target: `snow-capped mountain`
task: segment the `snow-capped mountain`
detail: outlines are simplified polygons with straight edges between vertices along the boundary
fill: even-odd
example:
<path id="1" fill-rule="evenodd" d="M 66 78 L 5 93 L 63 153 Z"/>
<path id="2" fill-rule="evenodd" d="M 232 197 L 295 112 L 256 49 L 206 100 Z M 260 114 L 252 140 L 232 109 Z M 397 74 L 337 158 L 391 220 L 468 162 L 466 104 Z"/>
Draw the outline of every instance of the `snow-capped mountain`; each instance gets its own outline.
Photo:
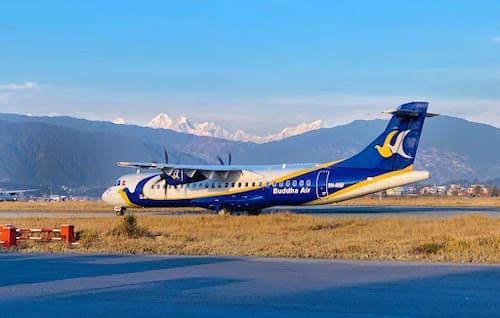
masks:
<path id="1" fill-rule="evenodd" d="M 165 113 L 161 113 L 155 117 L 149 122 L 147 126 L 153 128 L 158 128 L 171 129 L 173 123 L 172 119 Z"/>
<path id="2" fill-rule="evenodd" d="M 122 125 L 126 123 L 124 119 L 122 118 L 117 118 L 111 122 L 118 125 Z"/>
<path id="3" fill-rule="evenodd" d="M 264 143 L 272 141 L 276 141 L 296 135 L 302 134 L 309 131 L 328 127 L 321 119 L 310 123 L 303 123 L 293 127 L 284 128 L 281 132 L 265 136 L 256 136 L 239 129 L 234 132 L 230 132 L 222 127 L 212 122 L 205 122 L 194 124 L 191 123 L 187 117 L 181 117 L 174 121 L 166 113 L 161 113 L 151 120 L 147 126 L 152 128 L 171 129 L 175 131 L 201 136 L 207 136 L 238 141 L 249 141 L 257 143 Z"/>

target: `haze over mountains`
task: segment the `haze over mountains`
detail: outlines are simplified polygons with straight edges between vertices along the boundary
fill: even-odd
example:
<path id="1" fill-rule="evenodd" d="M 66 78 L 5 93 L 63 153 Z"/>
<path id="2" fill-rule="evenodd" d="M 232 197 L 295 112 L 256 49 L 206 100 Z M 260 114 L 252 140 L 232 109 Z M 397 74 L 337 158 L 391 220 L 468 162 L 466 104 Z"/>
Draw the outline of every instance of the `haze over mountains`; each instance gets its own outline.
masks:
<path id="1" fill-rule="evenodd" d="M 136 172 L 131 169 L 115 167 L 117 161 L 163 162 L 163 146 L 168 149 L 170 162 L 195 164 L 206 163 L 217 164 L 217 155 L 224 157 L 229 151 L 232 155 L 234 164 L 263 164 L 313 162 L 324 162 L 347 157 L 362 149 L 384 129 L 387 120 L 358 120 L 346 125 L 330 128 L 321 128 L 283 139 L 259 144 L 184 133 L 168 129 L 157 129 L 99 121 L 92 121 L 69 117 L 40 117 L 11 114 L 0 114 L 0 187 L 22 186 L 65 189 L 66 193 L 98 196 L 102 190 L 121 175 Z M 426 121 L 415 163 L 415 169 L 429 169 L 433 177 L 428 183 L 459 182 L 463 183 L 484 182 L 500 186 L 500 128 L 445 116 L 439 116 Z"/>
<path id="2" fill-rule="evenodd" d="M 152 128 L 169 129 L 179 132 L 193 134 L 199 136 L 207 136 L 232 140 L 239 141 L 249 141 L 257 143 L 263 143 L 280 140 L 289 137 L 305 133 L 306 132 L 322 128 L 327 128 L 326 124 L 321 120 L 317 120 L 310 123 L 302 123 L 296 126 L 285 128 L 278 133 L 265 136 L 258 136 L 250 134 L 241 129 L 239 129 L 234 132 L 230 132 L 222 127 L 212 122 L 205 122 L 193 124 L 187 117 L 181 117 L 176 120 L 171 119 L 166 113 L 161 113 L 149 122 L 147 126 Z"/>

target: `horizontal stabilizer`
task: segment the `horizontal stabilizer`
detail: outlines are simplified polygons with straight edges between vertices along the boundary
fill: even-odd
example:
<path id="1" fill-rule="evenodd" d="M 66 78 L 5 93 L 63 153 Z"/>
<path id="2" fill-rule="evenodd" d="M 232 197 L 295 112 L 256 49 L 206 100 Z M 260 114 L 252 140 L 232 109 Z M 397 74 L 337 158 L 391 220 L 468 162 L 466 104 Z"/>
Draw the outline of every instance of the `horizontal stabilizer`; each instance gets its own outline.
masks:
<path id="1" fill-rule="evenodd" d="M 398 117 L 418 117 L 420 113 L 420 112 L 408 110 L 386 110 L 381 113 L 387 114 L 391 114 L 394 115 Z M 439 116 L 439 114 L 433 113 L 426 113 L 426 116 L 424 117 L 432 117 Z"/>

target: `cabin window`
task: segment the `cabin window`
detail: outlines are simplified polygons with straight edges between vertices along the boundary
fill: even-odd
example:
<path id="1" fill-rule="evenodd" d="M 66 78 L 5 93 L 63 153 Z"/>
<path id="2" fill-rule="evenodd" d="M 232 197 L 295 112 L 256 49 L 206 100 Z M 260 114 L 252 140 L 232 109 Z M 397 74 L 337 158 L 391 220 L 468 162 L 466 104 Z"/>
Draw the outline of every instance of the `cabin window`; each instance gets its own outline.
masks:
<path id="1" fill-rule="evenodd" d="M 158 184 L 156 188 L 159 189 L 160 189 L 160 185 Z"/>
<path id="2" fill-rule="evenodd" d="M 297 186 L 297 180 L 293 180 L 292 182 L 292 186 L 295 187 Z"/>
<path id="3" fill-rule="evenodd" d="M 177 185 L 174 185 L 174 189 L 177 189 Z"/>
<path id="4" fill-rule="evenodd" d="M 312 183 L 310 179 L 309 178 L 306 182 L 306 186 L 309 187 L 310 187 Z"/>
<path id="5" fill-rule="evenodd" d="M 209 188 L 209 184 L 207 183 L 205 183 L 205 188 L 209 189 L 207 188 Z"/>
<path id="6" fill-rule="evenodd" d="M 299 182 L 299 186 L 302 187 L 304 186 L 304 180 L 300 180 Z"/>
<path id="7" fill-rule="evenodd" d="M 245 182 L 245 187 L 248 187 L 249 185 L 249 183 L 247 182 Z"/>
<path id="8" fill-rule="evenodd" d="M 228 188 L 229 184 L 229 183 L 226 182 L 225 184 L 225 188 Z"/>
<path id="9" fill-rule="evenodd" d="M 235 188 L 233 187 L 235 187 L 235 183 L 233 182 L 232 181 L 231 187 Z"/>
<path id="10" fill-rule="evenodd" d="M 242 183 L 240 181 L 238 184 L 239 189 L 242 185 Z"/>
<path id="11" fill-rule="evenodd" d="M 260 187 L 264 184 L 263 183 L 261 180 L 259 183 L 259 187 Z"/>
<path id="12" fill-rule="evenodd" d="M 289 180 L 287 180 L 285 184 L 286 187 L 290 187 L 291 181 Z"/>
<path id="13" fill-rule="evenodd" d="M 256 183 L 254 182 L 252 182 L 252 187 L 255 187 Z"/>
<path id="14" fill-rule="evenodd" d="M 215 183 L 212 183 L 212 188 L 215 188 Z"/>
<path id="15" fill-rule="evenodd" d="M 156 186 L 152 185 L 151 188 L 151 190 L 154 190 L 154 187 Z"/>

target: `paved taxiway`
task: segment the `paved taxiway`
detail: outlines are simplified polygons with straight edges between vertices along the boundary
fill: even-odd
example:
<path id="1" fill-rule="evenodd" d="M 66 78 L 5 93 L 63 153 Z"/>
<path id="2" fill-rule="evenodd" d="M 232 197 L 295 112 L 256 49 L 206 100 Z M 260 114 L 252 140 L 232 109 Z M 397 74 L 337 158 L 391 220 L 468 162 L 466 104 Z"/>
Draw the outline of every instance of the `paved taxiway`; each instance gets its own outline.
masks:
<path id="1" fill-rule="evenodd" d="M 38 316 L 79 317 L 114 315 L 121 317 L 129 316 L 160 317 L 170 316 L 243 317 L 253 316 L 308 317 L 320 316 L 353 317 L 391 316 L 402 317 L 500 317 L 500 266 L 415 263 L 369 262 L 318 260 L 215 257 L 184 257 L 123 255 L 38 255 L 0 253 L 0 307 L 3 313 L 13 313 L 17 316 L 34 315 Z"/>
<path id="2" fill-rule="evenodd" d="M 289 212 L 299 214 L 303 214 L 320 217 L 368 217 L 372 218 L 377 217 L 448 217 L 460 215 L 476 214 L 480 214 L 500 217 L 500 208 L 484 207 L 435 207 L 391 206 L 323 206 L 301 207 L 293 206 L 295 207 L 276 207 L 264 209 L 263 214 L 285 212 Z M 94 212 L 90 211 L 86 212 L 68 212 L 24 211 L 14 212 L 6 211 L 1 211 L 0 218 L 40 217 L 110 217 L 115 216 L 115 212 Z M 182 212 L 151 212 L 146 209 L 137 213 L 137 215 L 155 215 L 159 216 L 178 215 L 193 215 L 203 213 L 215 214 L 210 211 L 203 212 L 186 210 Z"/>

